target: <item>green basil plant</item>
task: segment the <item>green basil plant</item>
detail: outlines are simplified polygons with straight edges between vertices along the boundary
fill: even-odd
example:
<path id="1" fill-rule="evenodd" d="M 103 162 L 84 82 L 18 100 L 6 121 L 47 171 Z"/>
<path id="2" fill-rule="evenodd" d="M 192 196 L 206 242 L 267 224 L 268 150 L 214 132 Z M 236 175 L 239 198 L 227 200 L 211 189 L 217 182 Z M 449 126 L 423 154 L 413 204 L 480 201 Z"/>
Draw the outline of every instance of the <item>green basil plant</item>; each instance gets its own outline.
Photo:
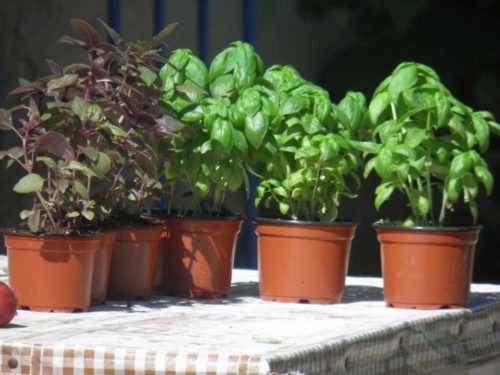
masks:
<path id="1" fill-rule="evenodd" d="M 338 106 L 331 103 L 328 93 L 321 88 L 303 79 L 295 69 L 289 66 L 272 66 L 265 72 L 264 79 L 268 82 L 260 92 L 260 106 L 267 118 L 268 125 L 257 154 L 263 167 L 259 172 L 259 181 L 255 203 L 269 209 L 277 209 L 280 216 L 295 220 L 331 222 L 338 218 L 338 208 L 341 198 L 354 196 L 349 184 L 349 179 L 358 180 L 357 171 L 361 164 L 359 152 L 350 145 L 349 141 L 357 128 L 363 128 L 366 117 L 366 106 L 364 96 L 358 93 L 349 93 Z"/>
<path id="2" fill-rule="evenodd" d="M 370 133 L 371 141 L 352 143 L 370 157 L 365 167 L 365 177 L 374 170 L 380 178 L 380 183 L 376 190 L 375 206 L 378 210 L 396 191 L 402 193 L 406 197 L 411 215 L 405 220 L 396 224 L 406 226 L 445 226 L 447 211 L 461 200 L 469 207 L 474 223 L 478 216 L 476 200 L 480 185 L 484 186 L 487 194 L 491 193 L 493 186 L 493 179 L 486 162 L 481 155 L 487 150 L 491 131 L 500 134 L 500 127 L 489 112 L 481 111 L 476 112 L 456 99 L 443 84 L 434 70 L 427 66 L 412 62 L 401 63 L 377 88 L 369 105 Z"/>
<path id="3" fill-rule="evenodd" d="M 196 215 L 221 215 L 227 193 L 237 191 L 243 184 L 248 191 L 249 184 L 245 167 L 249 148 L 245 130 L 249 121 L 239 103 L 239 96 L 254 84 L 263 71 L 262 62 L 251 46 L 245 43 L 235 42 L 215 57 L 209 69 L 190 50 L 175 50 L 159 74 L 163 83 L 163 105 L 170 109 L 176 121 L 187 127 L 177 132 L 172 144 L 177 151 L 174 158 L 163 162 L 163 176 L 164 184 L 173 196 L 179 182 L 183 185 L 185 199 L 180 208 L 181 213 L 186 214 L 190 211 Z M 172 200 L 170 200 L 168 212 L 172 210 Z"/>

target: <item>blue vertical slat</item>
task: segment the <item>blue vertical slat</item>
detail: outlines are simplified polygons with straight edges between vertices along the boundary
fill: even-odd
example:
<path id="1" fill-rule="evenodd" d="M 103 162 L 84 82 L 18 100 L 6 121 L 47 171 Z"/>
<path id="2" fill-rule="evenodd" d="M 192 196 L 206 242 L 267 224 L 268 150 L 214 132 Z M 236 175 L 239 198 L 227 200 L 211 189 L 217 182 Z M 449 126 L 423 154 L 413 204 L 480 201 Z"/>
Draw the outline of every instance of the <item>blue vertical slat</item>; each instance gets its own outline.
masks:
<path id="1" fill-rule="evenodd" d="M 121 1 L 119 0 L 108 0 L 107 4 L 108 6 L 108 23 L 110 27 L 114 29 L 117 33 L 121 34 L 122 30 L 121 19 Z"/>
<path id="2" fill-rule="evenodd" d="M 243 229 L 241 235 L 240 247 L 239 251 L 245 255 L 246 260 L 245 265 L 250 268 L 257 268 L 257 243 L 256 236 L 254 232 L 253 218 L 257 212 L 254 204 L 256 184 L 257 184 L 255 175 L 249 174 L 250 190 L 249 198 L 245 205 L 245 220 L 243 224 Z M 255 0 L 243 0 L 243 38 L 245 42 L 252 44 L 255 48 L 256 44 L 255 21 L 256 21 Z"/>
<path id="3" fill-rule="evenodd" d="M 198 55 L 202 61 L 208 64 L 209 55 L 208 31 L 209 21 L 209 17 L 208 0 L 198 0 Z"/>
<path id="4" fill-rule="evenodd" d="M 166 16 L 165 7 L 165 0 L 153 0 L 153 31 L 154 35 L 158 34 L 166 26 L 165 19 L 166 19 L 165 14 Z"/>

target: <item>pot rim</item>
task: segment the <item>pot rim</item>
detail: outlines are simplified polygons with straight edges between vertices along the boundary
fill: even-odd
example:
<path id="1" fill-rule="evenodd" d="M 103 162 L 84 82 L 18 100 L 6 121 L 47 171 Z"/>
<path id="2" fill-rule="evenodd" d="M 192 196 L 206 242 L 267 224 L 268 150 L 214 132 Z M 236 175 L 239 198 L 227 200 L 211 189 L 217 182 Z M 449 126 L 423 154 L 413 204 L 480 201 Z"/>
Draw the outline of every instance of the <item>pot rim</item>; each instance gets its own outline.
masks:
<path id="1" fill-rule="evenodd" d="M 78 235 L 74 234 L 43 233 L 35 234 L 27 230 L 23 230 L 14 228 L 0 228 L 0 233 L 6 236 L 12 236 L 28 238 L 37 239 L 63 240 L 88 240 L 101 239 L 104 235 L 105 232 L 101 231 L 95 231 L 84 233 Z"/>
<path id="2" fill-rule="evenodd" d="M 199 215 L 193 216 L 185 215 L 170 214 L 170 215 L 146 216 L 147 217 L 153 219 L 175 219 L 186 220 L 209 221 L 242 221 L 243 217 L 239 215 L 229 216 L 222 216 L 218 217 L 212 216 L 203 216 Z"/>
<path id="3" fill-rule="evenodd" d="M 468 226 L 464 225 L 456 226 L 424 226 L 406 227 L 387 225 L 388 224 L 373 223 L 371 226 L 377 230 L 381 229 L 384 230 L 391 230 L 405 232 L 460 232 L 475 231 L 479 231 L 484 227 L 481 225 L 472 225 Z"/>
<path id="4" fill-rule="evenodd" d="M 202 220 L 243 220 L 243 215 L 233 214 L 229 215 L 215 216 L 200 214 L 185 215 L 177 213 L 175 209 L 173 213 L 168 214 L 166 210 L 158 208 L 153 208 L 149 210 L 150 215 L 147 211 L 140 215 L 149 219 L 157 219 L 172 218 Z"/>
<path id="5" fill-rule="evenodd" d="M 356 227 L 360 224 L 355 221 L 337 221 L 328 223 L 316 221 L 306 221 L 286 219 L 266 217 L 261 217 L 257 216 L 252 219 L 253 224 L 277 224 L 286 225 L 309 226 L 332 226 L 343 227 L 347 226 L 352 227 Z"/>

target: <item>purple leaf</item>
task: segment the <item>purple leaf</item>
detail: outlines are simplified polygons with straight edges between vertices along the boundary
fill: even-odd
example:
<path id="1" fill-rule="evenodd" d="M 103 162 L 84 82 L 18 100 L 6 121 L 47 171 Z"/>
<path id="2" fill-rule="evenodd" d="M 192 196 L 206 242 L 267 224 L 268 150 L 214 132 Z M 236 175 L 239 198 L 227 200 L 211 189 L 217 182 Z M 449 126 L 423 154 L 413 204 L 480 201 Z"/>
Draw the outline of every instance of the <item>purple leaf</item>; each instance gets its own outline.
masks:
<path id="1" fill-rule="evenodd" d="M 46 59 L 46 62 L 51 72 L 55 75 L 60 76 L 64 74 L 62 68 L 54 61 L 50 59 Z"/>
<path id="2" fill-rule="evenodd" d="M 85 35 L 87 39 L 88 44 L 92 46 L 96 44 L 99 40 L 99 35 L 97 31 L 89 24 L 85 21 L 81 19 L 72 19 L 71 18 L 70 23 L 74 30 L 79 32 Z"/>
<path id="3" fill-rule="evenodd" d="M 59 39 L 60 44 L 61 43 L 68 44 L 77 46 L 82 48 L 87 49 L 88 46 L 89 45 L 85 42 L 69 36 L 64 36 Z"/>
<path id="4" fill-rule="evenodd" d="M 49 132 L 39 137 L 36 142 L 35 147 L 40 150 L 56 156 L 61 157 L 68 161 L 71 160 L 75 160 L 75 156 L 73 150 L 67 140 L 62 134 L 53 132 Z"/>

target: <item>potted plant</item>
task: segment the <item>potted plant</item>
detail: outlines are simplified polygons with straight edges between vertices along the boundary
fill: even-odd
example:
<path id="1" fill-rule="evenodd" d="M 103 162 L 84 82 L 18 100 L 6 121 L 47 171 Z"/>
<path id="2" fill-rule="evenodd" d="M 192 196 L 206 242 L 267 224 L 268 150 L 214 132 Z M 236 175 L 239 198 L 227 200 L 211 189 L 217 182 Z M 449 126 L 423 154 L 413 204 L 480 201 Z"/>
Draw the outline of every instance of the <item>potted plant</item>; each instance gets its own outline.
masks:
<path id="1" fill-rule="evenodd" d="M 100 42 L 98 33 L 87 24 L 83 29 L 86 40 L 81 42 L 70 38 L 69 42 L 82 48 L 88 52 L 89 62 L 89 96 L 102 107 L 106 121 L 105 124 L 114 136 L 110 138 L 116 154 L 116 161 L 109 173 L 112 178 L 111 186 L 108 190 L 107 199 L 114 203 L 112 219 L 120 225 L 110 268 L 108 297 L 116 299 L 147 299 L 151 298 L 159 240 L 164 234 L 161 226 L 153 225 L 147 220 L 141 219 L 140 212 L 147 206 L 156 202 L 161 192 L 161 185 L 158 180 L 158 150 L 160 146 L 166 156 L 172 135 L 168 113 L 159 104 L 161 93 L 157 64 L 163 60 L 156 49 L 177 25 L 172 23 L 150 41 L 125 42 L 113 29 L 103 23 L 115 45 Z"/>
<path id="2" fill-rule="evenodd" d="M 158 242 L 163 232 L 161 227 L 152 227 L 148 221 L 141 222 L 143 227 L 134 232 L 130 226 L 117 232 L 108 230 L 118 224 L 130 224 L 131 218 L 117 214 L 117 205 L 137 214 L 142 204 L 155 188 L 159 190 L 154 161 L 155 148 L 159 141 L 165 142 L 170 135 L 162 113 L 155 106 L 154 95 L 161 93 L 154 85 L 155 78 L 154 63 L 159 55 L 152 49 L 169 33 L 169 27 L 149 43 L 126 43 L 115 33 L 105 25 L 116 40 L 115 46 L 100 41 L 99 35 L 85 20 L 71 20 L 72 27 L 84 36 L 83 40 L 65 36 L 60 41 L 83 48 L 88 54 L 89 64 L 73 64 L 63 68 L 49 60 L 52 75 L 33 82 L 24 82 L 14 93 L 27 95 L 32 99 L 29 106 L 16 107 L 11 111 L 28 111 L 29 121 L 23 120 L 17 125 L 5 114 L 4 128 L 14 131 L 27 151 L 22 154 L 16 148 L 1 155 L 19 162 L 29 174 L 28 183 L 35 189 L 45 189 L 45 195 L 35 191 L 37 197 L 33 210 L 22 213 L 22 218 L 26 218 L 32 232 L 59 233 L 64 226 L 70 229 L 69 233 L 105 229 L 103 238 L 95 257 L 92 299 L 94 303 L 102 303 L 107 293 L 114 240 L 118 237 L 118 246 L 113 269 L 119 269 L 122 264 L 128 266 L 122 279 L 133 282 L 129 292 L 121 292 L 128 284 L 112 276 L 113 285 L 119 284 L 120 297 L 131 298 L 140 297 L 149 299 Z M 33 181 L 33 168 L 41 170 L 42 182 Z M 74 187 L 68 187 L 68 178 L 66 170 L 70 171 Z M 62 187 L 57 184 L 53 179 L 62 180 Z M 141 240 L 145 251 L 139 250 Z M 29 308 L 39 308 L 34 302 Z M 25 188 L 21 192 L 33 192 Z M 88 306 L 76 307 L 85 310 Z"/>
<path id="3" fill-rule="evenodd" d="M 21 104 L 9 110 L 0 109 L 0 128 L 10 132 L 17 137 L 19 145 L 0 153 L 0 158 L 7 158 L 7 168 L 14 164 L 22 168 L 24 175 L 13 188 L 15 192 L 33 196 L 31 209 L 21 211 L 20 216 L 25 222 L 26 226 L 4 232 L 9 264 L 9 282 L 17 295 L 19 307 L 38 311 L 85 311 L 89 308 L 94 264 L 94 255 L 101 245 L 101 233 L 96 231 L 96 221 L 108 212 L 107 207 L 98 203 L 96 199 L 98 187 L 104 181 L 112 163 L 109 151 L 104 143 L 107 131 L 98 119 L 102 113 L 98 107 L 87 107 L 88 111 L 82 112 L 83 100 L 78 96 L 75 83 L 81 78 L 69 68 L 64 72 L 53 61 L 48 62 L 54 74 L 31 83 L 25 82 L 12 93 L 25 94 Z"/>
<path id="4" fill-rule="evenodd" d="M 175 51 L 161 72 L 164 93 L 163 102 L 172 112 L 178 121 L 186 125 L 188 129 L 178 133 L 174 145 L 178 150 L 175 159 L 164 163 L 165 184 L 170 187 L 171 194 L 175 196 L 175 190 L 179 185 L 185 190 L 176 207 L 171 199 L 166 213 L 171 216 L 175 209 L 176 217 L 167 217 L 163 219 L 169 233 L 163 253 L 162 289 L 168 293 L 182 296 L 219 298 L 227 295 L 230 286 L 236 241 L 241 225 L 241 219 L 230 214 L 223 206 L 227 193 L 237 191 L 243 184 L 248 191 L 248 181 L 245 166 L 249 147 L 245 134 L 247 127 L 252 127 L 251 120 L 245 117 L 237 103 L 244 90 L 252 86 L 263 71 L 262 62 L 251 46 L 245 43 L 235 42 L 215 57 L 209 69 L 188 50 Z"/>
<path id="5" fill-rule="evenodd" d="M 475 224 L 478 216 L 476 198 L 482 184 L 488 194 L 492 192 L 493 180 L 486 162 L 481 156 L 488 148 L 490 131 L 500 132 L 500 128 L 489 112 L 476 112 L 456 99 L 440 81 L 436 72 L 427 66 L 412 62 L 406 62 L 399 65 L 390 76 L 383 81 L 376 90 L 369 106 L 371 141 L 352 143 L 371 157 L 365 165 L 365 177 L 374 170 L 380 178 L 380 183 L 376 189 L 375 205 L 377 209 L 398 191 L 408 203 L 409 217 L 392 220 L 382 220 L 375 224 L 381 248 L 385 301 L 390 306 L 408 308 L 431 309 L 445 307 L 462 307 L 467 305 L 473 266 L 474 250 L 481 227 Z M 446 215 L 459 203 L 469 207 L 473 225 L 453 225 Z"/>
<path id="6" fill-rule="evenodd" d="M 257 188 L 256 206 L 262 206 L 265 216 L 255 218 L 259 254 L 260 296 L 266 300 L 286 302 L 337 303 L 342 297 L 351 241 L 357 224 L 338 220 L 338 208 L 341 198 L 354 196 L 348 185 L 348 179 L 359 180 L 356 172 L 361 162 L 359 154 L 349 143 L 352 133 L 362 126 L 366 116 L 365 99 L 360 93 L 350 93 L 337 105 L 332 104 L 327 91 L 302 79 L 296 70 L 289 66 L 272 66 L 263 76 L 271 85 L 265 84 L 261 91 L 260 104 L 269 121 L 261 142 L 253 145 L 258 148 L 257 158 L 263 165 L 258 172 L 259 182 Z"/>

